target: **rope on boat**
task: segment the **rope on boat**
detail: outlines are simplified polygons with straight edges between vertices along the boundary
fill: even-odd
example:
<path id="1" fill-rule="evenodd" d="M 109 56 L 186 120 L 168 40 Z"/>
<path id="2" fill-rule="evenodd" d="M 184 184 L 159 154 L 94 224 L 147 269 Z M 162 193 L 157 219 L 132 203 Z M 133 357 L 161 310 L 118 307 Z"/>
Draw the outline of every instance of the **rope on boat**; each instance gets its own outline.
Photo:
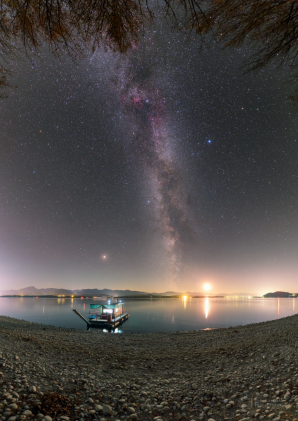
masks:
<path id="1" fill-rule="evenodd" d="M 73 309 L 73 313 L 74 312 L 83 320 L 87 323 L 88 326 L 89 324 L 89 323 L 80 312 L 75 309 Z"/>

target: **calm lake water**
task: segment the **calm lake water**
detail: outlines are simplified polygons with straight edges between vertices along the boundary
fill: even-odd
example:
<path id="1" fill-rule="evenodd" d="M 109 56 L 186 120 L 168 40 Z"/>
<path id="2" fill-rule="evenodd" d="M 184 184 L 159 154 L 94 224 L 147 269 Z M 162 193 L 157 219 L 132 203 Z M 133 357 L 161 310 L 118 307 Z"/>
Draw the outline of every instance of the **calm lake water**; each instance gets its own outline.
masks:
<path id="1" fill-rule="evenodd" d="M 124 300 L 131 317 L 115 332 L 122 333 L 181 331 L 242 325 L 276 319 L 295 314 L 298 308 L 298 299 L 258 299 L 241 297 L 217 298 L 206 298 L 200 299 L 184 297 L 175 299 L 129 300 Z M 86 329 L 86 325 L 71 309 L 76 309 L 88 319 L 89 308 L 91 303 L 105 302 L 95 298 L 91 299 L 13 298 L 0 298 L 0 314 L 29 321 L 50 325 L 80 329 Z"/>

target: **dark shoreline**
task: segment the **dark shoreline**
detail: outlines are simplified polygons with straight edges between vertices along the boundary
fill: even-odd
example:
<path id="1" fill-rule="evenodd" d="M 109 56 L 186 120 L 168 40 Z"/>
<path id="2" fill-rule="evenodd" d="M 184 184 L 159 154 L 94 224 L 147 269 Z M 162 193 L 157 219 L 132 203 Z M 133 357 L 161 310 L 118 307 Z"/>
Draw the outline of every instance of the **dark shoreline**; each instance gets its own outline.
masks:
<path id="1" fill-rule="evenodd" d="M 181 298 L 185 296 L 185 294 L 179 295 L 167 296 L 169 295 L 149 295 L 151 294 L 146 295 L 145 295 L 111 296 L 105 296 L 83 295 L 4 295 L 0 296 L 0 298 L 73 298 L 80 299 L 89 298 L 93 298 L 112 299 L 110 298 L 119 299 L 156 299 L 163 298 L 161 299 L 177 298 Z M 188 298 L 224 298 L 230 296 L 219 295 L 221 296 L 211 295 L 207 295 L 197 296 L 187 295 Z M 254 296 L 251 298 L 264 298 L 260 297 Z M 238 296 L 241 297 L 243 296 Z"/>

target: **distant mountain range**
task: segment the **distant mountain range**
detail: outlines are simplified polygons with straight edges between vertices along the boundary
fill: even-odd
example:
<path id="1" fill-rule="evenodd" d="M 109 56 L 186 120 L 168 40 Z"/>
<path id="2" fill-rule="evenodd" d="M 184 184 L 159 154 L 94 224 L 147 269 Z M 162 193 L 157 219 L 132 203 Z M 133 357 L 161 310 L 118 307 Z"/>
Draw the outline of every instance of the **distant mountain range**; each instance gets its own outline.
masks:
<path id="1" fill-rule="evenodd" d="M 223 296 L 230 295 L 229 296 L 233 295 L 244 296 L 254 295 L 255 294 L 243 293 L 224 293 L 212 294 L 204 292 L 189 292 L 191 291 L 184 292 L 168 291 L 160 293 L 151 293 L 139 291 L 129 290 L 114 290 L 105 288 L 103 289 L 99 289 L 95 288 L 91 289 L 86 289 L 72 290 L 57 288 L 43 288 L 39 289 L 32 286 L 27 287 L 16 290 L 12 289 L 8 290 L 0 290 L 0 295 L 67 295 L 73 295 L 96 296 L 127 296 L 158 295 L 162 295 L 167 296 L 178 295 L 201 296 L 209 295 L 210 296 L 214 295 L 218 296 L 225 295 Z"/>
<path id="2" fill-rule="evenodd" d="M 0 295 L 84 295 L 93 296 L 128 295 L 142 295 L 147 293 L 138 291 L 124 290 L 99 289 L 95 288 L 96 289 L 88 289 L 72 290 L 56 288 L 43 288 L 39 289 L 32 286 L 29 287 L 24 288 L 17 290 L 4 290 L 0 291 Z"/>

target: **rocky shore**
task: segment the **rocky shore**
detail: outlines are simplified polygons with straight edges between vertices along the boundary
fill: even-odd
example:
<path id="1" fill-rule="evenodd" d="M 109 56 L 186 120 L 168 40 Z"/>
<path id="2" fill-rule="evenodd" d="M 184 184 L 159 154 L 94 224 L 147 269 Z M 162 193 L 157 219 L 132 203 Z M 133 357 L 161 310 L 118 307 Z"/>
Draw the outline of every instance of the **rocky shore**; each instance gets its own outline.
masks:
<path id="1" fill-rule="evenodd" d="M 244 420 L 298 420 L 298 315 L 274 321 L 216 330 L 172 333 L 138 334 L 109 334 L 52 327 L 0 316 L 0 420 L 42 420 L 46 421 L 63 420 L 100 421 L 117 420 Z"/>

